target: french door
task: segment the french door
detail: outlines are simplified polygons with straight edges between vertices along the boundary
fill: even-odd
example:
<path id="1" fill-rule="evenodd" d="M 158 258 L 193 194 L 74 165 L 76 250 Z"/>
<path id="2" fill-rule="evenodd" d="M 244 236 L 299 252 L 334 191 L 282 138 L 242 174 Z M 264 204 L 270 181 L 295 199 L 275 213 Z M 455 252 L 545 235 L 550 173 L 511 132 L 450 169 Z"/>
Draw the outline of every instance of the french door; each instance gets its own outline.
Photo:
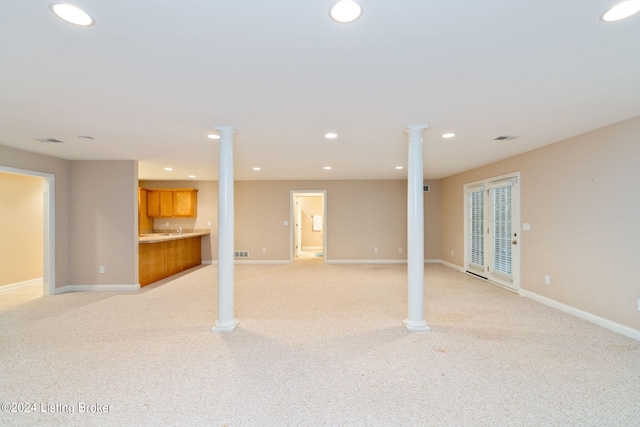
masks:
<path id="1" fill-rule="evenodd" d="M 487 279 L 495 283 L 513 290 L 519 290 L 519 197 L 518 174 L 512 175 L 466 185 L 465 190 L 465 264 L 467 271 Z"/>

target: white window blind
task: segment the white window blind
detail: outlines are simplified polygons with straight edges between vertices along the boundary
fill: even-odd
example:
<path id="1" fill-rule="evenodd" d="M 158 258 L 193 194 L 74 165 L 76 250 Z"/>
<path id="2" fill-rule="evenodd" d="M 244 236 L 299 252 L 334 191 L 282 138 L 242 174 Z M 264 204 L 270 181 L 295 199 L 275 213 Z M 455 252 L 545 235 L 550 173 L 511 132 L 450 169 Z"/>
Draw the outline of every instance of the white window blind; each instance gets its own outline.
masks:
<path id="1" fill-rule="evenodd" d="M 492 189 L 493 215 L 493 270 L 508 276 L 512 276 L 512 237 L 512 228 L 511 195 L 512 187 L 509 185 Z"/>
<path id="2" fill-rule="evenodd" d="M 483 194 L 484 190 L 481 186 L 481 188 L 469 192 L 469 229 L 470 235 L 469 256 L 470 262 L 479 266 L 484 266 L 484 199 Z"/>

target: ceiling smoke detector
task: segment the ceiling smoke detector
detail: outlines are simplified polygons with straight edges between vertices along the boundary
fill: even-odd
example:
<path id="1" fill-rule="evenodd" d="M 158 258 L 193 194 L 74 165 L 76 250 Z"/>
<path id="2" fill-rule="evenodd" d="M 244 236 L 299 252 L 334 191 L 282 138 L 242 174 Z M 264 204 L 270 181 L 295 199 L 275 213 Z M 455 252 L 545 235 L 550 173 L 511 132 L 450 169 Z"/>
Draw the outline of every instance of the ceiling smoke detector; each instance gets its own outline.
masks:
<path id="1" fill-rule="evenodd" d="M 64 142 L 55 138 L 37 138 L 34 140 L 36 140 L 43 143 L 62 143 Z"/>
<path id="2" fill-rule="evenodd" d="M 500 137 L 496 137 L 494 140 L 502 141 L 505 140 L 513 140 L 519 137 L 517 136 L 498 136 Z"/>

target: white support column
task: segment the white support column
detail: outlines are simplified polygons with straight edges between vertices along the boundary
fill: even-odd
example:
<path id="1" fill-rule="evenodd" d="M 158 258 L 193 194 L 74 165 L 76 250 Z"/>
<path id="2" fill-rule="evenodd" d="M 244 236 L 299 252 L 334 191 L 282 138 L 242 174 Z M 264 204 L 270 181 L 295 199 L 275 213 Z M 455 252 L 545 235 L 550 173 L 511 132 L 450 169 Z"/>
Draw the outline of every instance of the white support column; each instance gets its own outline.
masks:
<path id="1" fill-rule="evenodd" d="M 234 176 L 233 153 L 233 140 L 234 128 L 230 126 L 214 126 L 220 135 L 219 160 L 219 191 L 218 214 L 218 319 L 212 331 L 217 332 L 233 331 L 239 323 L 234 317 Z"/>
<path id="2" fill-rule="evenodd" d="M 408 331 L 428 331 L 429 328 L 424 317 L 424 218 L 423 185 L 423 157 L 422 134 L 427 125 L 409 125 L 407 130 L 409 147 L 408 164 L 408 224 L 407 228 L 408 246 L 407 254 L 408 260 L 408 318 L 403 322 Z"/>

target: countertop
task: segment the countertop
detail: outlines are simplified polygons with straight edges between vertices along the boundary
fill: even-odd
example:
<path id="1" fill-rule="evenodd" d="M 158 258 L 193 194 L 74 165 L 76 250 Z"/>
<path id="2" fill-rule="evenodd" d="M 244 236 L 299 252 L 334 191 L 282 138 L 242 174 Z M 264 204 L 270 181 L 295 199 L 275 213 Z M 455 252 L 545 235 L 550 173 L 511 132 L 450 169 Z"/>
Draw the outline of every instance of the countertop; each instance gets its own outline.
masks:
<path id="1" fill-rule="evenodd" d="M 184 232 L 180 234 L 176 231 L 170 232 L 161 232 L 145 234 L 139 234 L 139 243 L 156 243 L 165 241 L 189 238 L 201 236 L 205 236 L 210 234 L 210 230 L 195 230 L 191 232 Z"/>

